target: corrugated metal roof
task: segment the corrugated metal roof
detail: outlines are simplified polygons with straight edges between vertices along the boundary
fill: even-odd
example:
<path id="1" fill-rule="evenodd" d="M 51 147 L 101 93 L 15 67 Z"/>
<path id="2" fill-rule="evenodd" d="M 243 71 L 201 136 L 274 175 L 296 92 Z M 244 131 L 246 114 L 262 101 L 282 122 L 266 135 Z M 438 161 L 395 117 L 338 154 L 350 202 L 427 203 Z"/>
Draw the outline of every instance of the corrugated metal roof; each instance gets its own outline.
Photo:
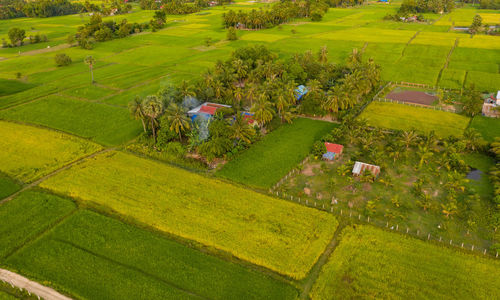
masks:
<path id="1" fill-rule="evenodd" d="M 375 176 L 377 176 L 380 172 L 380 167 L 378 166 L 356 161 L 354 166 L 352 172 L 354 175 L 361 175 L 364 171 L 368 170 L 369 171 Z"/>

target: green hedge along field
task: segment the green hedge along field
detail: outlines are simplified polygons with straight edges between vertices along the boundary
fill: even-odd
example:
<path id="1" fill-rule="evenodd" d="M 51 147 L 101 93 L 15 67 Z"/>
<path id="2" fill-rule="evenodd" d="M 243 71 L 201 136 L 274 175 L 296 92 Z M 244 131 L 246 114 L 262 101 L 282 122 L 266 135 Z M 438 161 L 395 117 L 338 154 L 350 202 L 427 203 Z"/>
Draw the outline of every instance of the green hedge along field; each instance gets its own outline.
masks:
<path id="1" fill-rule="evenodd" d="M 400 130 L 410 130 L 414 129 L 426 133 L 433 130 L 438 137 L 457 136 L 461 136 L 468 125 L 470 119 L 465 116 L 453 113 L 401 104 L 375 101 L 368 105 L 359 117 L 365 119 L 369 125 L 384 128 Z"/>
<path id="2" fill-rule="evenodd" d="M 83 156 L 93 153 L 101 149 L 100 146 L 89 141 L 66 134 L 46 129 L 2 121 L 0 119 L 0 171 L 13 178 L 26 182 L 31 182 L 61 167 L 78 159 Z"/>
<path id="3" fill-rule="evenodd" d="M 148 299 L 183 298 L 228 299 L 295 299 L 298 291 L 288 284 L 239 265 L 228 262 L 187 247 L 150 232 L 89 211 L 80 211 L 52 230 L 49 234 L 7 260 L 9 266 L 42 280 L 51 282 L 62 289 L 82 298 L 93 299 L 111 298 L 116 299 L 143 299 L 146 294 Z"/>
<path id="4" fill-rule="evenodd" d="M 306 157 L 311 150 L 313 143 L 333 129 L 336 125 L 331 123 L 303 118 L 299 118 L 294 120 L 292 124 L 287 124 L 280 127 L 264 137 L 262 141 L 260 141 L 223 166 L 223 168 L 216 173 L 220 176 L 237 182 L 260 188 L 270 188 Z"/>
<path id="5" fill-rule="evenodd" d="M 336 299 L 371 298 L 398 299 L 498 299 L 500 295 L 500 261 L 463 253 L 456 250 L 436 245 L 399 234 L 389 232 L 369 226 L 356 226 L 356 228 L 348 227 L 342 232 L 340 243 L 324 266 L 319 277 L 314 286 L 310 295 L 312 299 Z"/>
<path id="6" fill-rule="evenodd" d="M 75 204 L 68 200 L 52 195 L 40 192 L 31 191 L 27 191 L 20 194 L 15 198 L 5 203 L 0 205 L 0 258 L 8 254 L 42 232 L 61 218 L 68 214 L 76 208 Z"/>
<path id="7" fill-rule="evenodd" d="M 137 222 L 229 252 L 235 256 L 294 278 L 303 278 L 319 257 L 332 237 L 338 223 L 332 215 L 271 197 L 157 162 L 121 152 L 111 152 L 97 156 L 63 171 L 41 183 L 42 187 L 79 199 L 100 209 L 111 210 Z"/>

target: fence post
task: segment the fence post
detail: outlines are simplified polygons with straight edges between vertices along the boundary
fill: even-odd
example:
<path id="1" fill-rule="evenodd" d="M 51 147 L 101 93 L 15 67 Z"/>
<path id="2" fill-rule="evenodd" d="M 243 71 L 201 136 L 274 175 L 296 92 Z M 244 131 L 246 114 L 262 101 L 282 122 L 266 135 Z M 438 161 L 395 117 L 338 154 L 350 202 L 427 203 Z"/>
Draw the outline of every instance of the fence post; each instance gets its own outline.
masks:
<path id="1" fill-rule="evenodd" d="M 370 217 L 368 215 L 367 220 L 369 223 L 370 221 Z"/>
<path id="2" fill-rule="evenodd" d="M 450 240 L 450 245 L 452 245 L 452 240 Z"/>
<path id="3" fill-rule="evenodd" d="M 474 249 L 474 245 L 472 245 L 471 249 L 473 252 Z"/>
<path id="4" fill-rule="evenodd" d="M 461 244 L 461 248 L 463 248 L 464 247 L 464 243 L 462 242 Z"/>

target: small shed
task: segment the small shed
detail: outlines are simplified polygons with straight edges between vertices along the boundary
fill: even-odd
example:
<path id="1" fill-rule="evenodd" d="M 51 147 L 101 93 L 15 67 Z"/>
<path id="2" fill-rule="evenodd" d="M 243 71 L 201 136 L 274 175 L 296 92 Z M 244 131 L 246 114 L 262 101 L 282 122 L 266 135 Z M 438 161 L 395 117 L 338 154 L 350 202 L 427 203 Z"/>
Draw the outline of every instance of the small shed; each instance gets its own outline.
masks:
<path id="1" fill-rule="evenodd" d="M 355 163 L 352 171 L 353 175 L 358 176 L 362 175 L 366 170 L 370 171 L 376 178 L 380 172 L 380 167 L 378 166 L 356 161 Z"/>
<path id="2" fill-rule="evenodd" d="M 254 118 L 254 114 L 249 112 L 241 112 L 241 114 L 244 120 L 247 121 L 248 124 L 252 126 L 256 126 L 257 124 L 257 123 Z"/>
<path id="3" fill-rule="evenodd" d="M 327 160 L 332 160 L 339 157 L 342 153 L 343 149 L 343 145 L 326 142 L 325 141 L 325 146 L 327 150 L 327 151 L 324 155 L 323 153 L 323 158 Z"/>
<path id="4" fill-rule="evenodd" d="M 295 97 L 297 101 L 301 100 L 303 96 L 307 95 L 308 89 L 307 87 L 303 85 L 299 85 L 295 90 Z"/>

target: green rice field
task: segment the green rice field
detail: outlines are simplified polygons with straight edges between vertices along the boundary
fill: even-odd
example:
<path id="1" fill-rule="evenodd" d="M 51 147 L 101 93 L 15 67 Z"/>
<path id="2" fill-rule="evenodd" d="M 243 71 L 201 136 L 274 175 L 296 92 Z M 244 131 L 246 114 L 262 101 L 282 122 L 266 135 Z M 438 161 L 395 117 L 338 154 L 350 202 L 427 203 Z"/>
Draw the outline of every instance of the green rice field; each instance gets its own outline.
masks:
<path id="1" fill-rule="evenodd" d="M 219 176 L 252 186 L 260 188 L 270 188 L 306 157 L 310 153 L 313 143 L 333 129 L 336 125 L 331 123 L 302 118 L 294 119 L 292 124 L 284 125 L 267 135 L 260 141 L 223 166 L 217 173 Z"/>
<path id="2" fill-rule="evenodd" d="M 478 131 L 486 141 L 490 142 L 494 142 L 495 137 L 500 137 L 500 119 L 496 118 L 492 118 L 481 116 L 475 116 L 471 122 L 470 127 Z"/>
<path id="3" fill-rule="evenodd" d="M 369 226 L 356 226 L 355 228 L 349 227 L 342 232 L 340 243 L 324 266 L 310 294 L 312 299 L 380 298 L 391 299 L 409 298 L 416 299 L 486 299 L 497 297 L 500 293 L 500 262 L 492 259 L 486 259 L 457 251 L 439 245 L 435 245 L 399 234 L 389 232 Z"/>
<path id="4" fill-rule="evenodd" d="M 402 130 L 408 131 L 413 129 L 425 133 L 434 131 L 436 135 L 442 137 L 451 136 L 461 136 L 468 125 L 470 119 L 465 116 L 449 112 L 400 104 L 374 101 L 365 108 L 363 112 L 359 117 L 366 120 L 370 126 L 374 126 L 391 129 Z"/>
<path id="5" fill-rule="evenodd" d="M 222 299 L 294 299 L 297 295 L 295 288 L 283 281 L 275 279 L 244 267 L 208 255 L 155 234 L 88 211 L 80 211 L 69 218 L 38 240 L 8 258 L 7 265 L 58 287 L 79 298 L 96 299 L 104 295 L 116 299 L 143 299 L 146 293 L 148 299 L 163 299 L 167 298 L 184 299 L 199 298 Z"/>
<path id="6" fill-rule="evenodd" d="M 97 156 L 44 181 L 40 186 L 74 198 L 105 211 L 113 211 L 128 219 L 144 224 L 158 230 L 170 233 L 228 252 L 237 257 L 294 278 L 303 278 L 321 254 L 332 237 L 337 225 L 336 219 L 329 214 L 276 199 L 251 191 L 156 162 L 120 152 L 112 152 Z"/>

